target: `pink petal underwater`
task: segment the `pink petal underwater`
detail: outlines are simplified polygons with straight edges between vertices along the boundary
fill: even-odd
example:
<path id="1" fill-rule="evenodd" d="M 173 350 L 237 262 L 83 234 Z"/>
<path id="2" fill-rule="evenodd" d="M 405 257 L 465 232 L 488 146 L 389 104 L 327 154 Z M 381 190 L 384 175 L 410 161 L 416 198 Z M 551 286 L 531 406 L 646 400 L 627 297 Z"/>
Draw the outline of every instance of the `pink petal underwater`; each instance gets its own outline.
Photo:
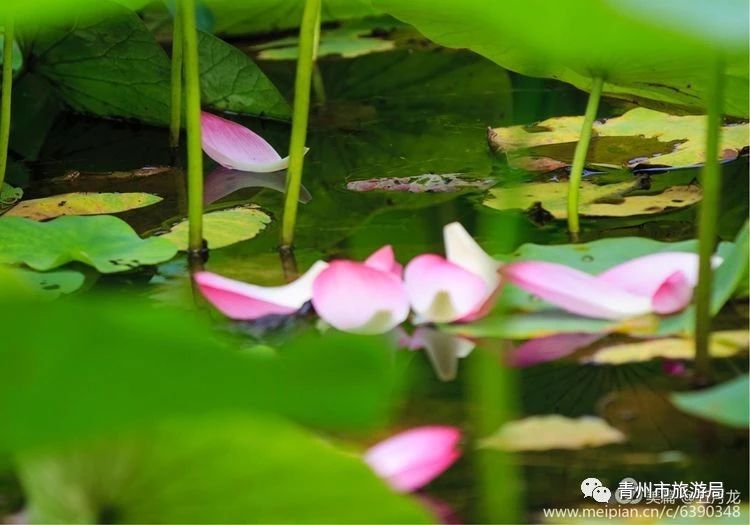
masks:
<path id="1" fill-rule="evenodd" d="M 694 284 L 690 283 L 684 273 L 680 271 L 676 271 L 664 281 L 652 297 L 652 305 L 653 311 L 659 314 L 666 315 L 672 314 L 680 311 L 689 305 L 692 299 Z"/>
<path id="2" fill-rule="evenodd" d="M 493 290 L 489 289 L 481 277 L 437 255 L 427 254 L 415 257 L 407 266 L 404 273 L 404 281 L 412 307 L 418 317 L 419 322 L 454 322 L 470 316 L 481 308 Z"/>
<path id="3" fill-rule="evenodd" d="M 651 312 L 650 297 L 639 296 L 621 289 L 616 286 L 591 275 L 560 264 L 537 261 L 523 261 L 503 266 L 501 273 L 511 283 L 569 312 L 579 315 L 597 318 L 612 319 L 621 319 L 644 314 Z"/>
<path id="4" fill-rule="evenodd" d="M 313 284 L 312 303 L 318 315 L 325 321 L 339 330 L 356 333 L 371 334 L 387 332 L 407 319 L 409 312 L 408 296 L 400 277 L 389 270 L 382 270 L 365 263 L 341 260 L 332 262 L 317 278 Z M 385 256 L 377 253 L 376 262 L 381 263 Z M 386 266 L 392 269 L 392 264 Z"/>
<path id="5" fill-rule="evenodd" d="M 201 112 L 201 134 L 202 146 L 207 155 L 224 167 L 245 171 L 263 173 L 282 170 L 288 168 L 288 157 L 282 159 L 272 146 L 261 137 L 242 125 L 206 112 Z"/>
<path id="6" fill-rule="evenodd" d="M 516 367 L 526 367 L 562 358 L 571 354 L 579 349 L 589 346 L 608 334 L 573 333 L 562 333 L 536 338 L 525 342 L 505 355 L 505 360 L 508 365 Z"/>
<path id="7" fill-rule="evenodd" d="M 639 257 L 613 267 L 598 275 L 597 279 L 632 293 L 649 297 L 655 294 L 667 278 L 680 271 L 692 289 L 697 283 L 698 277 L 698 254 L 686 252 L 664 252 Z M 721 264 L 722 259 L 715 255 L 712 259 L 712 265 L 716 267 Z"/>
<path id="8" fill-rule="evenodd" d="M 392 246 L 386 245 L 381 248 L 368 257 L 365 261 L 364 264 L 372 268 L 391 273 L 400 278 L 403 272 L 403 267 L 396 261 Z"/>
<path id="9" fill-rule="evenodd" d="M 193 277 L 204 297 L 226 316 L 236 320 L 255 320 L 267 315 L 276 314 L 288 315 L 295 312 L 311 299 L 313 282 L 318 275 L 327 267 L 327 263 L 318 260 L 302 277 L 287 285 L 275 287 L 264 287 L 250 284 L 226 278 L 210 272 L 197 272 Z"/>
<path id="10" fill-rule="evenodd" d="M 457 448 L 461 435 L 459 428 L 445 426 L 426 426 L 412 429 L 398 434 L 375 445 L 366 452 L 364 459 L 377 475 L 386 480 L 393 489 L 402 492 L 414 491 L 426 485 L 450 467 L 462 455 Z"/>

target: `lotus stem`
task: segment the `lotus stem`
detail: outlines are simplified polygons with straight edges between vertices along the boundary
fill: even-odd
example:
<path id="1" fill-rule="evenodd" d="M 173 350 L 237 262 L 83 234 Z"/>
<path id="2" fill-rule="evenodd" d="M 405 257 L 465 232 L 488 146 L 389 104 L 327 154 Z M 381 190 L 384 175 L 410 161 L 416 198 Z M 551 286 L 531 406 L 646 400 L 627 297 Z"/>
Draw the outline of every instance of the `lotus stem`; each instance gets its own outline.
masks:
<path id="1" fill-rule="evenodd" d="M 201 253 L 204 248 L 202 226 L 203 220 L 203 173 L 200 114 L 201 110 L 199 76 L 198 53 L 195 7 L 195 0 L 181 0 L 183 44 L 184 59 L 183 68 L 185 87 L 185 105 L 187 136 L 187 172 L 189 235 L 189 252 L 194 255 Z"/>
<path id="2" fill-rule="evenodd" d="M 11 112 L 11 98 L 13 78 L 12 63 L 12 52 L 14 40 L 14 22 L 10 14 L 5 21 L 2 74 L 2 91 L 0 97 L 0 188 L 2 188 L 7 167 L 8 149 L 10 134 Z"/>
<path id="3" fill-rule="evenodd" d="M 172 48 L 171 67 L 171 107 L 170 130 L 169 143 L 171 148 L 176 148 L 179 144 L 182 108 L 182 78 L 183 56 L 183 24 L 181 7 L 178 1 L 175 5 L 173 21 Z"/>
<path id="4" fill-rule="evenodd" d="M 578 216 L 580 187 L 584 167 L 592 133 L 593 124 L 595 120 L 602 91 L 603 80 L 600 76 L 593 79 L 579 140 L 576 146 L 568 186 L 568 223 L 569 231 L 575 238 L 580 231 L 579 214 Z"/>
<path id="5" fill-rule="evenodd" d="M 709 342 L 711 326 L 711 301 L 713 273 L 711 262 L 716 243 L 719 201 L 720 197 L 721 171 L 719 160 L 723 87 L 723 62 L 717 58 L 712 69 L 707 91 L 707 113 L 705 159 L 701 180 L 703 188 L 703 195 L 699 210 L 698 236 L 699 244 L 699 273 L 695 296 L 695 352 L 696 380 L 703 383 L 710 382 L 711 366 L 709 351 Z"/>
<path id="6" fill-rule="evenodd" d="M 302 179 L 310 101 L 311 81 L 313 72 L 316 37 L 316 28 L 319 24 L 320 16 L 321 0 L 306 0 L 301 25 L 299 39 L 299 51 L 296 74 L 291 137 L 289 150 L 290 158 L 286 182 L 285 202 L 282 223 L 282 235 L 281 242 L 282 246 L 288 249 L 292 247 L 297 214 L 298 201 Z"/>

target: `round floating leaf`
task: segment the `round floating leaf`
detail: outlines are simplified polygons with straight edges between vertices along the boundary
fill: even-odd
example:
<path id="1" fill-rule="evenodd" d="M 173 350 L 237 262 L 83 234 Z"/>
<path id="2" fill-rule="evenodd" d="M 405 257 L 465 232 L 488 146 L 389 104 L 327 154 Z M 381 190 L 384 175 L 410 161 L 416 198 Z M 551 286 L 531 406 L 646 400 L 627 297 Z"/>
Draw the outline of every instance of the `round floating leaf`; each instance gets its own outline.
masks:
<path id="1" fill-rule="evenodd" d="M 210 249 L 216 249 L 224 247 L 253 238 L 270 223 L 270 217 L 256 207 L 249 207 L 245 206 L 209 213 L 203 216 L 203 235 Z M 183 251 L 188 249 L 188 238 L 189 222 L 185 220 L 176 225 L 168 232 L 160 236 L 174 244 L 178 249 Z"/>
<path id="2" fill-rule="evenodd" d="M 44 272 L 39 272 L 12 266 L 0 265 L 0 275 L 9 281 L 20 285 L 19 290 L 27 291 L 30 295 L 44 299 L 53 299 L 58 297 L 62 294 L 68 294 L 77 290 L 83 285 L 85 278 L 81 272 L 70 270 L 64 270 Z"/>
<path id="3" fill-rule="evenodd" d="M 28 493 L 30 522 L 43 523 L 428 523 L 431 517 L 417 502 L 388 488 L 357 455 L 338 449 L 311 432 L 281 419 L 246 415 L 203 418 L 167 423 L 137 434 L 66 449 L 59 452 L 24 457 L 21 462 L 21 478 Z"/>
<path id="4" fill-rule="evenodd" d="M 677 116 L 642 108 L 635 108 L 618 117 L 595 122 L 593 126 L 594 139 L 587 155 L 587 164 L 627 167 L 648 163 L 675 167 L 695 165 L 705 162 L 706 116 Z M 532 167 L 537 159 L 552 159 L 570 165 L 583 123 L 583 116 L 551 118 L 530 126 L 516 126 L 492 129 L 489 136 L 490 144 L 495 150 L 507 153 L 512 161 Z M 746 123 L 722 126 L 720 150 L 723 158 L 735 158 L 742 148 L 750 144 L 750 125 Z"/>
<path id="5" fill-rule="evenodd" d="M 534 416 L 510 422 L 502 426 L 496 433 L 480 442 L 480 447 L 489 448 L 495 448 L 508 451 L 534 451 L 560 449 L 568 449 L 575 450 L 591 447 L 596 447 L 623 442 L 626 438 L 623 433 L 598 417 L 584 416 L 576 419 L 558 415 L 545 415 L 543 416 Z"/>
<path id="6" fill-rule="evenodd" d="M 635 190 L 634 185 L 628 182 L 605 185 L 598 185 L 584 180 L 581 184 L 581 204 L 579 210 L 580 215 L 596 217 L 625 217 L 660 213 L 668 210 L 692 205 L 700 201 L 702 196 L 701 187 L 694 185 L 684 185 L 671 187 L 660 193 L 643 195 L 631 195 Z M 495 187 L 489 191 L 489 197 L 483 202 L 488 207 L 499 210 L 514 209 L 528 209 L 538 203 L 557 219 L 565 219 L 567 215 L 567 196 L 568 184 L 563 182 L 541 182 L 509 187 Z"/>
<path id="7" fill-rule="evenodd" d="M 747 428 L 750 422 L 750 406 L 748 392 L 750 385 L 748 374 L 708 389 L 692 392 L 675 393 L 670 396 L 671 402 L 681 410 L 692 415 L 731 426 Z"/>
<path id="8" fill-rule="evenodd" d="M 143 265 L 156 264 L 171 259 L 177 251 L 173 244 L 166 240 L 157 238 L 141 239 L 129 225 L 119 218 L 106 216 L 81 217 L 71 216 L 58 218 L 48 222 L 40 222 L 18 217 L 0 217 L 0 263 L 19 264 L 23 263 L 36 270 L 49 270 L 73 261 L 81 262 L 92 266 L 102 273 L 111 273 L 133 269 Z"/>
<path id="9" fill-rule="evenodd" d="M 8 211 L 5 216 L 14 216 L 27 218 L 39 221 L 66 215 L 96 215 L 117 213 L 154 204 L 161 201 L 161 197 L 145 193 L 99 193 L 81 192 L 79 193 L 70 193 L 29 200 L 21 202 Z"/>
<path id="10" fill-rule="evenodd" d="M 695 342 L 692 338 L 670 337 L 612 345 L 599 350 L 591 356 L 585 359 L 586 363 L 598 364 L 617 365 L 626 363 L 647 361 L 658 358 L 691 360 L 695 358 Z M 715 358 L 722 358 L 734 356 L 744 349 L 747 349 L 749 335 L 746 330 L 736 330 L 734 331 L 721 331 L 711 334 L 710 355 Z"/>

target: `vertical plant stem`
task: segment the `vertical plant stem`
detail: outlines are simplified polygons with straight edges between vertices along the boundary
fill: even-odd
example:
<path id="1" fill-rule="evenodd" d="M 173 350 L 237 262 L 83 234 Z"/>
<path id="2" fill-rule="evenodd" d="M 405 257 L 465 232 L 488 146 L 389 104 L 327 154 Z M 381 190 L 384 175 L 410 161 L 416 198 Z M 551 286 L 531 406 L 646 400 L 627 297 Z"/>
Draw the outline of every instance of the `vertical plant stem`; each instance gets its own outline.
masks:
<path id="1" fill-rule="evenodd" d="M 10 134 L 11 110 L 11 98 L 13 78 L 12 65 L 12 53 L 14 38 L 14 21 L 9 14 L 5 21 L 5 27 L 3 53 L 2 78 L 2 90 L 0 100 L 0 189 L 4 181 L 7 165 L 8 149 Z"/>
<path id="2" fill-rule="evenodd" d="M 180 2 L 176 2 L 173 20 L 172 49 L 171 66 L 171 108 L 170 131 L 169 143 L 171 148 L 176 148 L 179 143 L 181 123 L 182 105 L 182 78 L 183 56 L 183 29 L 182 10 Z"/>
<path id="3" fill-rule="evenodd" d="M 181 6 L 183 26 L 184 75 L 185 87 L 185 105 L 187 136 L 187 175 L 189 231 L 189 251 L 193 254 L 199 254 L 203 249 L 202 222 L 203 216 L 203 174 L 200 117 L 201 112 L 197 36 L 195 13 L 195 0 L 181 0 Z"/>
<path id="4" fill-rule="evenodd" d="M 602 92 L 603 82 L 603 78 L 594 78 L 592 84 L 579 140 L 575 148 L 574 157 L 569 180 L 568 191 L 568 222 L 569 232 L 576 237 L 580 230 L 578 211 L 579 207 L 579 196 L 583 170 L 585 163 L 592 132 L 593 123 L 596 118 L 600 98 Z"/>
<path id="5" fill-rule="evenodd" d="M 710 381 L 711 366 L 709 352 L 709 341 L 711 326 L 711 311 L 712 275 L 711 258 L 715 249 L 721 182 L 721 170 L 719 156 L 723 87 L 723 62 L 717 57 L 711 72 L 707 93 L 707 114 L 705 160 L 701 180 L 703 188 L 703 196 L 699 211 L 698 237 L 699 241 L 699 273 L 695 296 L 695 350 L 696 380 L 704 383 Z"/>
<path id="6" fill-rule="evenodd" d="M 321 0 L 306 0 L 299 37 L 299 53 L 296 73 L 292 128 L 290 146 L 290 159 L 286 182 L 285 204 L 283 213 L 281 247 L 291 248 L 293 243 L 300 189 L 302 178 L 310 101 L 310 92 L 314 61 L 316 27 L 319 23 Z"/>

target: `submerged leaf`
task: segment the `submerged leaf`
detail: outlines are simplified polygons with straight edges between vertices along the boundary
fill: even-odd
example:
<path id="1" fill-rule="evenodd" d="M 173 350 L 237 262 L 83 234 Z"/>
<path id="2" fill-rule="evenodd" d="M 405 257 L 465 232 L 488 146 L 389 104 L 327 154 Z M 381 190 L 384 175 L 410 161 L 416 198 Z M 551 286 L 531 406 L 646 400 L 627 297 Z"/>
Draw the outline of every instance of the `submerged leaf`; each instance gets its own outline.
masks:
<path id="1" fill-rule="evenodd" d="M 575 419 L 557 415 L 545 415 L 528 417 L 523 419 L 506 423 L 494 434 L 482 440 L 479 446 L 486 448 L 495 448 L 508 451 L 534 451 L 560 449 L 566 449 L 577 450 L 589 447 L 596 447 L 623 442 L 627 439 L 623 433 L 598 417 L 585 416 Z"/>
<path id="2" fill-rule="evenodd" d="M 626 182 L 607 185 L 600 185 L 584 180 L 580 187 L 581 204 L 579 208 L 579 215 L 597 217 L 623 217 L 661 213 L 670 209 L 686 207 L 699 202 L 702 197 L 702 190 L 699 186 L 691 185 L 670 187 L 661 193 L 642 195 L 630 195 L 636 189 L 632 183 Z M 488 198 L 482 203 L 489 207 L 498 210 L 517 209 L 527 210 L 538 204 L 556 219 L 567 219 L 567 202 L 568 184 L 563 182 L 540 182 L 508 187 L 496 187 L 490 190 Z"/>
<path id="3" fill-rule="evenodd" d="M 642 108 L 635 108 L 618 117 L 595 122 L 593 126 L 594 139 L 587 155 L 587 164 L 616 167 L 633 167 L 640 164 L 653 164 L 673 167 L 690 166 L 705 162 L 706 116 L 677 116 Z M 552 159 L 566 165 L 570 164 L 583 122 L 583 116 L 551 118 L 530 126 L 516 126 L 492 129 L 489 137 L 491 148 L 509 155 L 509 161 L 524 164 L 527 169 L 533 169 L 535 159 Z M 750 144 L 750 126 L 746 123 L 722 126 L 720 151 L 722 159 L 737 157 L 741 149 Z M 542 165 L 539 169 L 546 170 L 547 166 Z"/>
<path id="4" fill-rule="evenodd" d="M 647 361 L 658 358 L 691 360 L 695 358 L 695 342 L 692 338 L 671 337 L 626 343 L 617 344 L 603 348 L 585 359 L 584 362 L 594 364 L 618 365 L 626 363 Z M 749 333 L 745 330 L 736 330 L 732 331 L 721 331 L 712 333 L 709 352 L 712 358 L 721 358 L 734 356 L 748 347 Z"/>
<path id="5" fill-rule="evenodd" d="M 417 503 L 390 490 L 360 458 L 334 446 L 310 431 L 281 419 L 251 415 L 240 415 L 182 420 L 163 424 L 137 433 L 60 450 L 21 457 L 21 478 L 29 498 L 29 517 L 31 523 L 101 523 L 106 516 L 120 523 L 355 523 L 364 520 L 379 523 L 428 523 L 430 515 Z"/>
<path id="6" fill-rule="evenodd" d="M 48 222 L 40 222 L 18 217 L 0 217 L 0 245 L 4 247 L 0 253 L 0 263 L 18 264 L 23 263 L 36 270 L 48 270 L 75 261 L 91 265 L 104 274 L 130 270 L 142 265 L 156 264 L 171 259 L 177 251 L 173 244 L 163 238 L 141 239 L 127 223 L 115 217 L 106 216 L 81 217 L 71 216 L 58 218 Z"/>
<path id="7" fill-rule="evenodd" d="M 352 181 L 347 183 L 347 190 L 359 192 L 381 191 L 419 193 L 435 193 L 456 192 L 468 189 L 486 190 L 498 182 L 494 179 L 476 179 L 465 177 L 458 173 L 440 174 L 428 174 L 410 177 L 378 178 Z"/>
<path id="8" fill-rule="evenodd" d="M 24 201 L 18 204 L 8 211 L 5 216 L 12 216 L 23 217 L 39 221 L 66 215 L 91 215 L 112 214 L 143 207 L 162 201 L 161 197 L 145 193 L 99 193 L 81 192 L 79 193 L 69 193 Z"/>
<path id="9" fill-rule="evenodd" d="M 731 426 L 748 429 L 750 410 L 748 392 L 750 385 L 750 377 L 746 374 L 732 380 L 702 391 L 673 393 L 670 397 L 671 401 L 681 410 L 692 415 Z"/>
<path id="10" fill-rule="evenodd" d="M 228 246 L 243 241 L 251 239 L 264 229 L 271 220 L 269 216 L 256 207 L 250 206 L 244 206 L 213 212 L 203 215 L 203 236 L 207 243 L 209 249 L 216 249 Z M 184 251 L 188 249 L 188 239 L 189 221 L 185 220 L 172 227 L 170 231 L 160 236 L 161 238 L 169 241 L 179 249 Z"/>

